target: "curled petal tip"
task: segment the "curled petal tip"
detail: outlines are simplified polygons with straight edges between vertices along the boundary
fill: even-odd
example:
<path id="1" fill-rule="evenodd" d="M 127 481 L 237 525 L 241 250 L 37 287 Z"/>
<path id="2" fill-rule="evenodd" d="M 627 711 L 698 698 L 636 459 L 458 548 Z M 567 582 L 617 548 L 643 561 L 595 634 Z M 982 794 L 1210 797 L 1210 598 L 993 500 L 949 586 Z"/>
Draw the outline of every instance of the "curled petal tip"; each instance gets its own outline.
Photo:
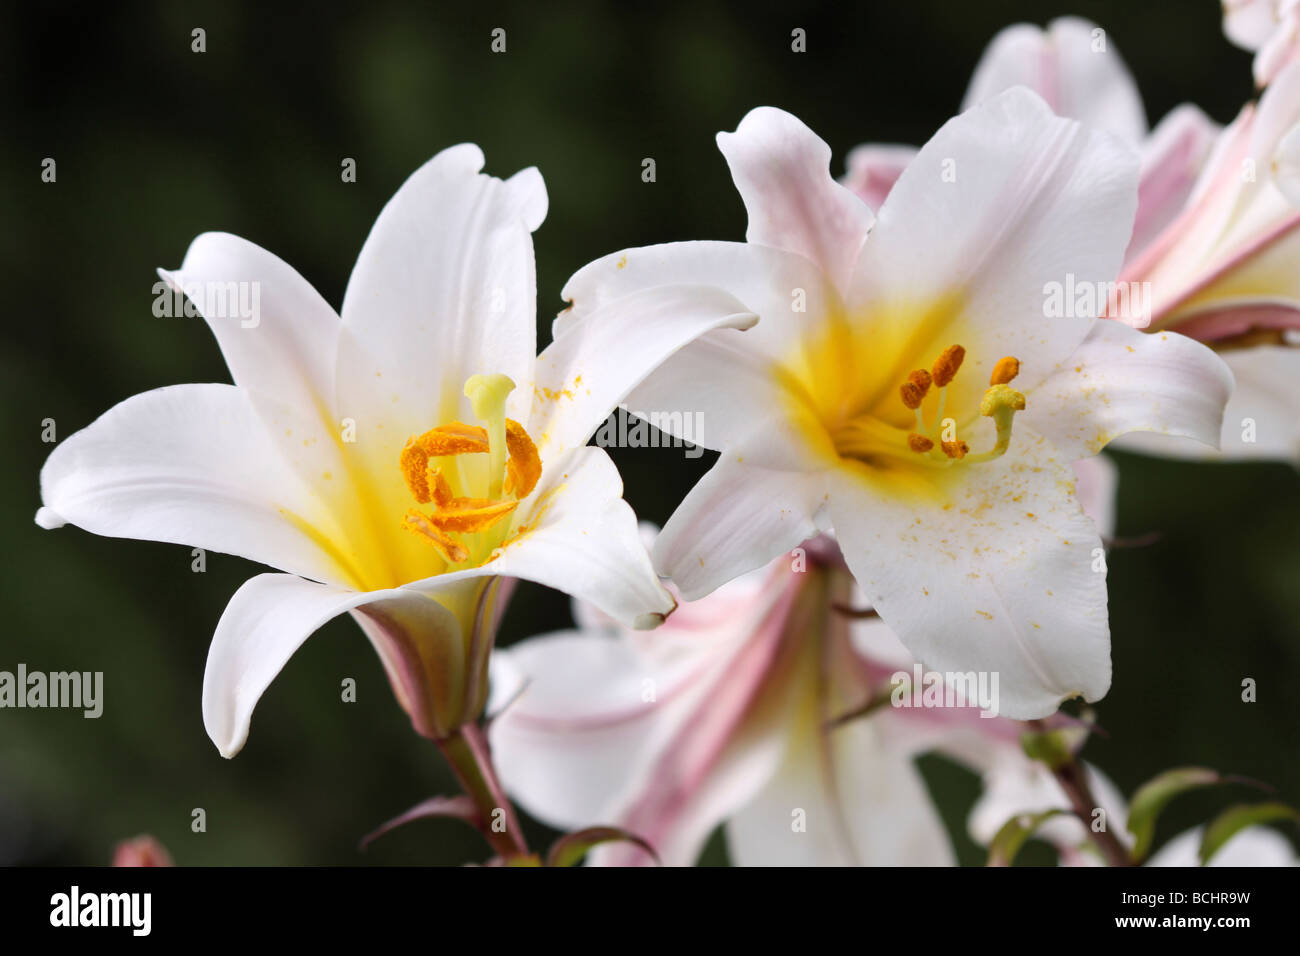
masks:
<path id="1" fill-rule="evenodd" d="M 36 524 L 42 528 L 48 530 L 56 529 L 62 527 L 67 523 L 65 519 L 51 508 L 42 506 L 36 513 L 35 520 Z"/>
<path id="2" fill-rule="evenodd" d="M 633 624 L 634 629 L 639 630 L 652 630 L 663 624 L 668 613 L 656 612 L 640 614 L 635 620 Z"/>

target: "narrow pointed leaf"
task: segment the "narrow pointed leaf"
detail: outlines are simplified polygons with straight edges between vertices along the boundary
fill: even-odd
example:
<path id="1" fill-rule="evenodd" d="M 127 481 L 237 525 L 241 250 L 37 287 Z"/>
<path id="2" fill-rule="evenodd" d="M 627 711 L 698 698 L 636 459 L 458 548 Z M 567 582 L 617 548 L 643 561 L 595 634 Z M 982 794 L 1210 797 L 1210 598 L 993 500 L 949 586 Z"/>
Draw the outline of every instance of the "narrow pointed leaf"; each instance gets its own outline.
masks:
<path id="1" fill-rule="evenodd" d="M 1135 839 L 1133 855 L 1138 862 L 1144 861 L 1152 849 L 1158 818 L 1168 804 L 1175 798 L 1183 793 L 1224 782 L 1224 778 L 1214 770 L 1197 767 L 1186 767 L 1165 771 L 1143 784 L 1133 796 L 1128 821 L 1128 829 Z"/>
<path id="2" fill-rule="evenodd" d="M 1014 816 L 1003 825 L 990 843 L 988 859 L 986 865 L 992 867 L 1002 867 L 1011 865 L 1025 842 L 1048 820 L 1070 812 L 1057 808 L 1037 813 L 1027 813 Z"/>
<path id="3" fill-rule="evenodd" d="M 1252 826 L 1285 820 L 1300 821 L 1300 812 L 1288 805 L 1278 802 L 1268 802 L 1254 805 L 1242 804 L 1228 808 L 1206 827 L 1198 853 L 1201 865 L 1207 865 L 1216 853 L 1240 831 Z"/>
<path id="4" fill-rule="evenodd" d="M 480 829 L 480 820 L 475 806 L 468 796 L 459 795 L 454 797 L 437 796 L 424 801 L 386 822 L 361 840 L 360 847 L 363 851 L 374 841 L 392 830 L 418 819 L 433 817 L 457 819 L 477 829 Z"/>
<path id="5" fill-rule="evenodd" d="M 590 850 L 600 844 L 611 842 L 629 842 L 633 843 L 648 853 L 658 865 L 662 865 L 657 853 L 649 843 L 640 837 L 625 830 L 615 827 L 593 827 L 567 834 L 555 841 L 548 854 L 547 865 L 553 867 L 570 867 L 581 861 Z"/>

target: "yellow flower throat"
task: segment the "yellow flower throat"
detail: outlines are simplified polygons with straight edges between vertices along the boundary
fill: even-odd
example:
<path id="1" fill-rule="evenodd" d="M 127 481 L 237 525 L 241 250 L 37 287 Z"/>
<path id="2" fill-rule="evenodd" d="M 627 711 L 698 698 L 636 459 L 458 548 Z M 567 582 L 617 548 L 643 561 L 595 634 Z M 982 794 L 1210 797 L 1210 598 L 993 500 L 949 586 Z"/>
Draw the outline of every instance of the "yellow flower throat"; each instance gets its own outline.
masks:
<path id="1" fill-rule="evenodd" d="M 476 539 L 470 537 L 493 528 L 516 509 L 519 501 L 527 497 L 535 487 L 542 471 L 536 446 L 521 424 L 505 417 L 505 400 L 516 385 L 506 375 L 472 375 L 464 390 L 483 426 L 469 425 L 458 421 L 436 427 L 408 440 L 400 455 L 399 466 L 416 503 L 433 506 L 432 512 L 410 507 L 402 519 L 403 527 L 429 541 L 453 566 L 470 560 Z M 456 494 L 445 472 L 446 465 L 460 455 L 488 455 L 485 493 L 478 496 Z M 473 555 L 480 563 L 488 554 L 480 553 Z"/>
<path id="2" fill-rule="evenodd" d="M 906 434 L 904 458 L 914 464 L 943 468 L 959 463 L 972 464 L 993 460 L 1006 453 L 1010 445 L 1014 414 L 1025 409 L 1025 396 L 1008 385 L 1020 372 L 1019 359 L 1010 356 L 1000 359 L 992 370 L 989 387 L 983 394 L 978 409 L 980 416 L 992 418 L 996 429 L 996 441 L 988 451 L 972 453 L 968 443 L 957 437 L 955 419 L 945 417 L 947 387 L 955 378 L 965 359 L 966 351 L 961 345 L 952 345 L 942 351 L 929 370 L 923 368 L 912 371 L 897 391 L 902 404 L 914 413 L 914 425 Z M 859 416 L 834 429 L 833 441 L 839 455 L 869 462 L 876 460 L 884 448 L 899 448 L 896 430 L 871 416 Z M 933 424 L 927 422 L 922 405 L 932 389 L 938 389 L 938 402 Z"/>

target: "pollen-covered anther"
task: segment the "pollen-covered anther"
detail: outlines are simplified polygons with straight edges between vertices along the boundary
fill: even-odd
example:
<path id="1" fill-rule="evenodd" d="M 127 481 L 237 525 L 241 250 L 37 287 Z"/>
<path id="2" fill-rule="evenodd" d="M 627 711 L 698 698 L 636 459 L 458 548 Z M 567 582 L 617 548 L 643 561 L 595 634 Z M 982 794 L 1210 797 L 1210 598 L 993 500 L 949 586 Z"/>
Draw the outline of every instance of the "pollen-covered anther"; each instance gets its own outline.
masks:
<path id="1" fill-rule="evenodd" d="M 1016 378 L 1020 370 L 1020 362 L 1015 356 L 1007 356 L 1000 359 L 995 365 L 990 377 L 990 386 L 1006 385 Z"/>
<path id="2" fill-rule="evenodd" d="M 919 408 L 925 396 L 925 390 L 921 388 L 913 382 L 909 380 L 900 386 L 900 396 L 903 403 L 908 409 L 914 410 Z"/>
<path id="3" fill-rule="evenodd" d="M 504 490 L 519 499 L 525 498 L 531 493 L 540 477 L 542 468 L 539 454 L 535 444 L 522 425 L 515 420 L 506 419 L 506 436 L 509 454 Z"/>
<path id="4" fill-rule="evenodd" d="M 962 365 L 965 355 L 965 348 L 960 345 L 953 345 L 946 348 L 934 362 L 931 369 L 931 375 L 934 386 L 941 388 L 946 387 L 954 378 Z"/>
<path id="5" fill-rule="evenodd" d="M 958 440 L 960 441 L 941 442 L 941 448 L 945 455 L 950 459 L 960 460 L 966 457 L 969 452 L 969 447 L 967 442 Z"/>
<path id="6" fill-rule="evenodd" d="M 515 509 L 519 503 L 515 500 L 505 499 L 498 500 L 462 497 L 452 499 L 428 517 L 430 523 L 442 530 L 455 533 L 471 533 L 486 530 Z"/>
<path id="7" fill-rule="evenodd" d="M 409 438 L 399 457 L 399 466 L 407 485 L 416 501 L 422 504 L 429 503 L 432 494 L 429 482 L 430 459 L 472 453 L 486 453 L 488 449 L 486 429 L 454 422 Z"/>
<path id="8" fill-rule="evenodd" d="M 454 494 L 449 483 L 443 474 L 441 469 L 431 462 L 428 464 L 427 475 L 428 485 L 431 499 L 434 504 L 440 507 L 444 507 L 450 504 L 454 498 Z"/>
<path id="9" fill-rule="evenodd" d="M 421 536 L 431 542 L 448 562 L 457 563 L 467 560 L 469 552 L 450 536 L 433 525 L 426 516 L 411 508 L 404 517 L 403 525 L 406 529 Z"/>
<path id="10" fill-rule="evenodd" d="M 925 453 L 930 451 L 934 446 L 933 440 L 925 436 L 913 432 L 908 435 L 908 445 L 911 451 L 918 453 Z"/>
<path id="11" fill-rule="evenodd" d="M 472 375 L 465 384 L 465 394 L 484 423 L 483 427 L 455 421 L 409 439 L 399 456 L 399 467 L 415 501 L 435 506 L 430 514 L 412 509 L 403 517 L 403 526 L 433 543 L 448 562 L 461 563 L 470 559 L 471 547 L 478 560 L 498 543 L 494 540 L 472 539 L 468 547 L 456 541 L 453 535 L 472 535 L 489 530 L 517 509 L 519 502 L 531 493 L 540 479 L 542 467 L 537 447 L 521 423 L 505 417 L 506 398 L 515 385 L 506 375 Z M 457 464 L 450 465 L 450 480 L 444 472 L 445 459 L 468 454 L 487 455 L 486 481 L 479 465 L 466 470 Z M 485 491 L 486 496 L 458 495 L 457 491 Z M 467 480 L 477 487 L 465 487 Z"/>

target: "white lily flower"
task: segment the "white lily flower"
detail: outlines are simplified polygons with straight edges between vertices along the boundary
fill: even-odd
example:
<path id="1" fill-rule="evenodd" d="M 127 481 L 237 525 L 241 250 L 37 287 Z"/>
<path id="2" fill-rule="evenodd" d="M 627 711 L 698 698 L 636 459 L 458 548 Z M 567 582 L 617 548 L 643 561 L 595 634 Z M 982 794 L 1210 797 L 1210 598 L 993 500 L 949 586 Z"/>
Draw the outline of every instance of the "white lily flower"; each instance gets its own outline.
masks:
<path id="1" fill-rule="evenodd" d="M 323 623 L 348 611 L 370 638 L 417 732 L 436 739 L 477 718 L 487 693 L 487 667 L 504 579 L 523 578 L 579 595 L 631 627 L 654 626 L 674 607 L 652 571 L 616 470 L 606 453 L 584 443 L 624 394 L 666 355 L 705 330 L 749 325 L 755 318 L 727 294 L 709 289 L 648 291 L 637 316 L 592 316 L 591 326 L 536 355 L 533 232 L 546 216 L 547 196 L 540 173 L 530 168 L 505 181 L 482 174 L 482 151 L 468 143 L 445 150 L 412 175 L 382 211 L 359 256 L 339 314 L 288 264 L 242 238 L 209 232 L 194 240 L 179 271 L 162 276 L 201 303 L 235 383 L 170 386 L 129 398 L 56 447 L 42 470 L 39 524 L 50 529 L 69 522 L 97 534 L 180 543 L 241 556 L 288 572 L 255 576 L 237 591 L 215 629 L 202 693 L 205 727 L 227 758 L 244 746 L 254 704 L 291 655 Z M 204 290 L 252 288 L 261 302 L 253 322 L 214 307 Z"/>
<path id="2" fill-rule="evenodd" d="M 719 142 L 749 213 L 748 243 L 694 242 L 627 250 L 584 267 L 563 291 L 574 306 L 557 320 L 557 334 L 608 308 L 633 317 L 646 289 L 707 282 L 726 290 L 762 317 L 752 332 L 714 332 L 683 350 L 635 391 L 635 408 L 703 413 L 705 443 L 723 454 L 666 525 L 653 554 L 690 601 L 800 543 L 819 529 L 832 528 L 865 596 L 918 660 L 934 671 L 1000 673 L 1003 715 L 1042 718 L 1068 697 L 1100 698 L 1110 686 L 1109 635 L 1101 541 L 1076 500 L 1070 465 L 1127 432 L 1143 429 L 1216 442 L 1232 376 L 1206 347 L 1175 334 L 1148 335 L 1091 314 L 1046 318 L 1045 285 L 1051 282 L 1109 283 L 1120 269 L 1136 206 L 1137 157 L 1111 136 L 1055 116 L 1035 94 L 1016 88 L 946 123 L 898 179 L 874 224 L 867 205 L 829 175 L 830 148 L 793 116 L 771 108 L 756 109 Z"/>
<path id="3" fill-rule="evenodd" d="M 1221 128 L 1190 103 L 1175 108 L 1148 134 L 1139 91 L 1111 38 L 1094 23 L 1071 16 L 1053 21 L 1045 31 L 1026 23 L 1007 27 L 989 44 L 974 73 L 964 101 L 968 107 L 1019 84 L 1034 90 L 1059 114 L 1111 132 L 1137 147 L 1142 155 L 1137 215 L 1118 286 L 1124 295 L 1107 315 L 1151 331 L 1176 331 L 1215 347 L 1234 374 L 1238 385 L 1226 407 L 1219 449 L 1145 433 L 1124 438 L 1121 448 L 1173 457 L 1300 460 L 1300 353 L 1295 336 L 1300 328 L 1300 230 L 1300 64 L 1278 69 L 1258 105 L 1248 105 L 1230 126 Z M 845 184 L 877 209 L 915 148 L 866 144 L 851 152 Z M 1272 0 L 1254 5 L 1267 21 Z"/>

